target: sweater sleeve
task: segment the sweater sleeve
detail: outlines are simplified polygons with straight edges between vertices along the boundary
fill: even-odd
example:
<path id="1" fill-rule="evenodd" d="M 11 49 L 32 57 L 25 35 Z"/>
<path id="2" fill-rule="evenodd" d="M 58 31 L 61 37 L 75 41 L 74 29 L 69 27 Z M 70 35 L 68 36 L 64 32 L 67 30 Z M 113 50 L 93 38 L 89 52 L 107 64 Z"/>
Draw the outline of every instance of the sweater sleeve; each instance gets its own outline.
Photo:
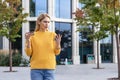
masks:
<path id="1" fill-rule="evenodd" d="M 61 48 L 57 49 L 56 47 L 56 43 L 55 39 L 56 33 L 53 33 L 54 41 L 54 51 L 55 55 L 59 55 L 60 54 Z"/>
<path id="2" fill-rule="evenodd" d="M 25 51 L 27 55 L 27 56 L 31 56 L 32 54 L 32 42 L 30 38 L 30 48 L 27 48 L 27 44 L 28 44 L 26 41 L 25 46 Z"/>
<path id="3" fill-rule="evenodd" d="M 55 49 L 54 51 L 56 55 L 59 55 L 61 50 L 62 49 Z"/>

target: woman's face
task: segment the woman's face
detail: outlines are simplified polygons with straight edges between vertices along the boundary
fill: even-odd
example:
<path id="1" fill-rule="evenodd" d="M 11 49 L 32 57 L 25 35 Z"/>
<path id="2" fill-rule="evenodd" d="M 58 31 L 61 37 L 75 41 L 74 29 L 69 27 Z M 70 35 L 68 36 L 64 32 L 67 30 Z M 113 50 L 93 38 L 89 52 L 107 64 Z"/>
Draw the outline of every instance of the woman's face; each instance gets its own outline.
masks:
<path id="1" fill-rule="evenodd" d="M 40 30 L 44 30 L 42 31 L 48 30 L 49 25 L 50 23 L 50 19 L 47 17 L 45 17 L 40 23 Z"/>

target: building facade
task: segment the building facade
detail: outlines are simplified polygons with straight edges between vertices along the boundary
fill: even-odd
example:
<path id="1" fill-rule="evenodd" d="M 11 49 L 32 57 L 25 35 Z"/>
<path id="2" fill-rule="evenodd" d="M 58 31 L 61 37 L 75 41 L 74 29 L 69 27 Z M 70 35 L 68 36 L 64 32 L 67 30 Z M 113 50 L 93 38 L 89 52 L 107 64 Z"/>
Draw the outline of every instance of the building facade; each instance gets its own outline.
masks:
<path id="1" fill-rule="evenodd" d="M 58 62 L 61 62 L 66 60 L 66 59 L 73 64 L 87 63 L 87 62 L 89 55 L 93 55 L 95 63 L 97 62 L 97 43 L 96 41 L 92 41 L 92 43 L 86 36 L 90 33 L 84 32 L 76 32 L 77 28 L 82 28 L 79 26 L 77 26 L 75 19 L 74 21 L 75 15 L 71 13 L 76 12 L 76 8 L 81 8 L 82 5 L 79 2 L 79 0 L 22 0 L 22 5 L 24 9 L 25 9 L 23 13 L 29 13 L 29 15 L 27 18 L 28 22 L 24 23 L 23 23 L 21 32 L 22 38 L 18 40 L 21 40 L 21 43 L 20 41 L 13 44 L 19 43 L 18 44 L 18 45 L 13 45 L 15 48 L 19 45 L 18 49 L 19 48 L 21 50 L 23 57 L 24 55 L 27 59 L 28 58 L 25 53 L 24 49 L 25 45 L 25 33 L 30 31 L 34 31 L 35 25 L 35 21 L 37 20 L 37 16 L 38 16 L 42 13 L 47 13 L 50 15 L 51 19 L 51 21 L 49 29 L 51 31 L 53 31 L 57 33 L 61 33 L 63 35 L 61 44 L 62 48 L 61 54 L 58 56 L 56 56 Z M 115 38 L 114 36 L 110 36 L 100 41 L 99 42 L 99 49 L 100 49 L 99 53 L 100 59 L 100 63 L 109 62 L 117 63 L 117 54 Z M 0 37 L 0 49 L 7 49 L 9 48 L 8 43 L 9 43 L 7 39 L 4 37 Z"/>

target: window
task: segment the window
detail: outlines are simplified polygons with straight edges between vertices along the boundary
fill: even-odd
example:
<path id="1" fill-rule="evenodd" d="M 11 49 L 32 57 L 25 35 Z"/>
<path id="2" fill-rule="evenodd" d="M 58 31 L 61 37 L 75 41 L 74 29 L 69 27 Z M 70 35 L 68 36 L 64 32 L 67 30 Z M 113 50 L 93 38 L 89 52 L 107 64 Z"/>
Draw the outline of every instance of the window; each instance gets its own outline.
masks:
<path id="1" fill-rule="evenodd" d="M 29 29 L 31 29 L 28 31 L 33 32 L 35 29 L 36 25 L 35 21 L 31 21 L 30 23 L 29 21 L 30 27 Z"/>
<path id="2" fill-rule="evenodd" d="M 0 49 L 4 48 L 3 47 L 3 39 L 0 35 Z"/>
<path id="3" fill-rule="evenodd" d="M 30 0 L 30 15 L 31 17 L 35 17 L 42 13 L 47 13 L 48 9 L 47 11 L 48 7 L 47 9 L 47 2 L 48 4 L 47 0 Z"/>
<path id="4" fill-rule="evenodd" d="M 88 36 L 88 35 L 93 33 L 92 32 L 93 27 L 92 26 L 88 26 L 87 28 L 86 26 L 86 30 L 82 31 L 79 32 L 79 49 L 80 59 L 81 63 L 87 63 L 87 55 L 89 54 L 93 54 L 93 40 L 92 42 Z M 78 27 L 81 29 L 85 27 L 83 26 Z"/>
<path id="5" fill-rule="evenodd" d="M 100 41 L 100 50 L 101 58 L 103 63 L 108 62 L 112 62 L 112 58 L 113 54 L 112 51 L 113 53 L 112 49 L 113 51 L 112 47 L 113 43 L 112 45 L 112 35 L 109 35 L 109 36 L 101 40 Z"/>
<path id="6" fill-rule="evenodd" d="M 58 18 L 65 18 L 70 19 L 71 17 L 72 10 L 71 12 L 72 9 L 71 6 L 72 8 L 71 0 L 54 0 L 56 1 L 55 4 L 55 16 Z"/>
<path id="7" fill-rule="evenodd" d="M 61 45 L 62 49 L 60 54 L 61 55 L 57 56 L 57 59 L 58 61 L 65 60 L 67 57 L 68 61 L 69 59 L 71 63 L 72 58 L 72 34 L 71 36 L 72 32 L 72 24 L 71 23 L 67 23 L 57 22 L 55 24 L 56 27 L 55 28 L 57 34 L 60 33 L 62 34 L 62 38 Z"/>

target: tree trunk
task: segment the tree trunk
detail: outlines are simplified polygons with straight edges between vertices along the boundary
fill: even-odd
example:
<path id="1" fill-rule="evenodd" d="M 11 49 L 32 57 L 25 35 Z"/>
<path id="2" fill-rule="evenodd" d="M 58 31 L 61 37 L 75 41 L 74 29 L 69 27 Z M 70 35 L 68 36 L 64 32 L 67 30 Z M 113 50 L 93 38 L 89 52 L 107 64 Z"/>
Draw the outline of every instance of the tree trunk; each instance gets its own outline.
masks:
<path id="1" fill-rule="evenodd" d="M 10 40 L 9 41 L 9 71 L 12 72 L 12 48 L 11 45 L 12 47 L 11 43 L 12 44 Z"/>
<path id="2" fill-rule="evenodd" d="M 119 44 L 120 46 L 119 40 L 120 42 L 119 38 L 118 31 L 117 29 L 116 38 L 117 50 L 117 55 L 118 67 L 118 76 L 119 80 L 120 80 L 120 54 L 119 51 L 120 53 L 119 49 L 120 51 L 120 47 Z"/>
<path id="3" fill-rule="evenodd" d="M 120 47 L 119 44 L 120 46 L 119 40 L 120 42 L 119 37 L 118 24 L 116 22 L 115 24 L 116 33 L 115 31 L 116 38 L 117 50 L 117 55 L 118 67 L 118 79 L 120 80 L 120 54 L 119 51 L 120 53 L 119 49 Z M 113 0 L 113 2 L 114 8 L 113 6 L 114 10 L 114 14 L 115 20 L 116 21 L 117 15 L 116 14 L 117 12 L 115 7 L 116 5 L 116 0 Z"/>
<path id="4" fill-rule="evenodd" d="M 99 40 L 97 40 L 97 69 L 101 68 L 99 66 Z"/>

